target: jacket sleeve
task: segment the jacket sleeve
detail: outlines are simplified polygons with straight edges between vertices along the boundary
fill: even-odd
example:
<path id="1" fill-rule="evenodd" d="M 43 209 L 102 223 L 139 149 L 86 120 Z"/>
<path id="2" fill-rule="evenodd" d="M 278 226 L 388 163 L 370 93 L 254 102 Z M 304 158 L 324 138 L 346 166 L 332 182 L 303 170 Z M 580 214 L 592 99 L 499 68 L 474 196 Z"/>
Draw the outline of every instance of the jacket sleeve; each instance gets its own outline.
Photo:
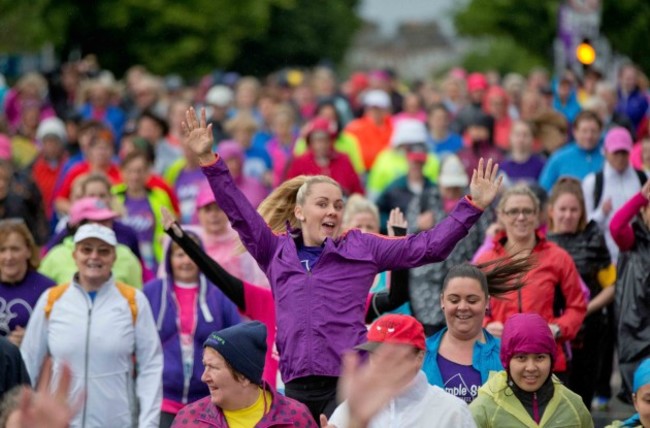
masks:
<path id="1" fill-rule="evenodd" d="M 33 386 L 37 385 L 41 369 L 48 353 L 48 322 L 45 316 L 45 307 L 49 293 L 49 290 L 43 293 L 38 300 L 29 319 L 20 349 L 21 353 L 23 359 Z"/>
<path id="2" fill-rule="evenodd" d="M 470 229 L 480 217 L 483 211 L 473 205 L 468 198 L 462 198 L 450 214 L 433 228 L 407 237 L 395 238 L 385 237 L 373 234 L 366 234 L 360 235 L 366 242 L 368 252 L 373 256 L 379 271 L 411 268 L 445 260 L 459 241 L 466 236 Z"/>
<path id="3" fill-rule="evenodd" d="M 544 166 L 541 173 L 539 180 L 540 185 L 548 192 L 549 192 L 558 178 L 557 163 L 557 156 L 551 156 Z"/>
<path id="4" fill-rule="evenodd" d="M 182 228 L 183 234 L 179 237 L 170 229 L 165 231 L 171 238 L 176 243 L 182 248 L 203 274 L 207 277 L 209 281 L 220 289 L 239 309 L 242 313 L 246 311 L 246 303 L 243 282 L 229 273 L 213 259 L 193 240 L 186 234 Z"/>
<path id="5" fill-rule="evenodd" d="M 586 314 L 587 303 L 580 283 L 580 277 L 574 262 L 568 254 L 564 253 L 563 257 L 556 257 L 554 258 L 558 263 L 559 282 L 566 304 L 563 314 L 559 317 L 551 321 L 560 327 L 561 335 L 561 339 L 568 340 L 575 338 L 581 326 Z"/>
<path id="6" fill-rule="evenodd" d="M 159 336 L 156 327 L 151 308 L 148 301 L 142 292 L 136 291 L 138 311 L 135 328 L 136 388 L 136 394 L 139 404 L 138 426 L 142 428 L 158 428 L 162 401 L 162 386 L 163 358 Z"/>
<path id="7" fill-rule="evenodd" d="M 262 217 L 248 201 L 244 194 L 238 189 L 223 160 L 219 157 L 215 163 L 201 168 L 208 180 L 218 204 L 228 217 L 234 229 L 238 232 L 243 244 L 262 268 L 266 271 L 271 261 L 275 248 L 278 243 L 278 238 L 268 226 Z"/>
<path id="8" fill-rule="evenodd" d="M 630 250 L 634 246 L 635 242 L 634 232 L 630 223 L 643 207 L 647 205 L 648 201 L 643 194 L 639 192 L 623 205 L 613 216 L 610 223 L 610 231 L 612 237 L 622 252 Z"/>
<path id="9" fill-rule="evenodd" d="M 475 423 L 477 427 L 485 428 L 489 428 L 492 426 L 489 421 L 491 421 L 487 414 L 486 403 L 492 399 L 483 395 L 479 392 L 478 397 L 470 403 L 469 408 Z"/>
<path id="10" fill-rule="evenodd" d="M 8 391 L 18 385 L 30 385 L 30 379 L 20 352 L 20 349 L 3 337 L 0 337 L 0 355 L 2 359 L 2 373 L 0 373 L 0 388 L 3 393 Z"/>

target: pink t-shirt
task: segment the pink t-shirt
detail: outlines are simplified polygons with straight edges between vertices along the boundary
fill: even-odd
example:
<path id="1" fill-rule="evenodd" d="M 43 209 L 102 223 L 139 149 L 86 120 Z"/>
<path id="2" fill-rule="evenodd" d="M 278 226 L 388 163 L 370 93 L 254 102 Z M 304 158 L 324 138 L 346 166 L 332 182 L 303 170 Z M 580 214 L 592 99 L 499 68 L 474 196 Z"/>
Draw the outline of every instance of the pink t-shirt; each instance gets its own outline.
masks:
<path id="1" fill-rule="evenodd" d="M 173 286 L 173 291 L 176 298 L 178 314 L 180 322 L 180 334 L 181 351 L 184 375 L 186 379 L 192 375 L 192 370 L 194 354 L 193 338 L 195 322 L 197 316 L 196 311 L 196 300 L 198 296 L 198 283 L 187 283 L 175 282 Z M 185 405 L 168 399 L 163 399 L 161 410 L 164 412 L 175 414 Z"/>

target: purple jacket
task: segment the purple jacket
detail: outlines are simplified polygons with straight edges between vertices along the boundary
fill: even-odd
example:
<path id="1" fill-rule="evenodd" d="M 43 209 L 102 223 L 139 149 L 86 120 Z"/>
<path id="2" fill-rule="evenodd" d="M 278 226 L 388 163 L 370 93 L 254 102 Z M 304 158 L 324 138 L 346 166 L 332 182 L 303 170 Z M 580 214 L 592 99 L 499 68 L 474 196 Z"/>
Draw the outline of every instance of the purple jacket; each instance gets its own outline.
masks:
<path id="1" fill-rule="evenodd" d="M 191 378 L 186 386 L 184 377 L 179 327 L 180 320 L 175 297 L 173 293 L 173 284 L 169 259 L 169 249 L 167 249 L 164 261 L 167 274 L 166 278 L 152 280 L 143 286 L 143 291 L 149 301 L 160 338 L 164 356 L 163 379 L 163 398 L 179 403 L 186 404 L 193 402 L 209 394 L 208 388 L 201 380 L 203 369 L 202 359 L 203 351 L 203 343 L 211 333 L 241 322 L 236 306 L 224 296 L 222 292 L 201 274 L 199 276 L 199 291 L 196 305 L 194 335 L 194 360 Z"/>
<path id="2" fill-rule="evenodd" d="M 55 284 L 51 279 L 35 271 L 29 269 L 21 282 L 11 284 L 0 282 L 0 336 L 6 336 L 18 326 L 25 328 L 38 299 L 44 291 Z"/>
<path id="3" fill-rule="evenodd" d="M 270 391 L 273 396 L 270 409 L 254 428 L 317 428 L 316 424 L 305 405 L 275 392 L 272 388 L 265 384 L 265 388 Z M 172 428 L 203 428 L 207 427 L 228 428 L 227 422 L 221 409 L 210 402 L 212 397 L 208 396 L 181 409 L 173 421 Z"/>
<path id="4" fill-rule="evenodd" d="M 390 238 L 372 234 L 364 234 L 355 228 L 336 239 L 327 239 L 318 263 L 311 272 L 307 272 L 299 261 L 296 244 L 291 234 L 300 236 L 300 231 L 275 235 L 261 217 L 238 190 L 222 160 L 218 159 L 216 163 L 203 168 L 219 205 L 225 212 L 248 250 L 266 274 L 272 286 L 276 308 L 277 330 L 276 344 L 280 355 L 280 369 L 285 383 L 297 378 L 314 375 L 340 376 L 341 354 L 366 340 L 366 328 L 364 324 L 366 299 L 376 273 L 387 270 L 406 269 L 445 259 L 459 240 L 465 236 L 483 212 L 464 198 L 447 217 L 431 230 L 402 238 Z"/>

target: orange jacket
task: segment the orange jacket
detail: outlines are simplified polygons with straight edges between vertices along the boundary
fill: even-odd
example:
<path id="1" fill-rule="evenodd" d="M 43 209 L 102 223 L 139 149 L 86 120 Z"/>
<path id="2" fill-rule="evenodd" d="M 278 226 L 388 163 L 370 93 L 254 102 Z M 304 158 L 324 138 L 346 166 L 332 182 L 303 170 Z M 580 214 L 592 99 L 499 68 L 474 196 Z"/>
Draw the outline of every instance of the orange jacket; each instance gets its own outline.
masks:
<path id="1" fill-rule="evenodd" d="M 364 116 L 349 123 L 345 129 L 345 131 L 353 135 L 357 138 L 366 170 L 370 170 L 377 156 L 382 150 L 388 146 L 392 134 L 393 128 L 391 118 L 388 114 L 384 119 L 384 122 L 380 125 L 375 124 L 368 116 Z"/>
<path id="2" fill-rule="evenodd" d="M 535 266 L 524 278 L 525 286 L 519 290 L 508 293 L 501 298 L 491 298 L 489 311 L 484 320 L 484 326 L 494 321 L 505 323 L 506 319 L 516 313 L 536 313 L 543 317 L 550 324 L 557 324 L 560 328 L 560 335 L 558 339 L 558 358 L 553 369 L 557 372 L 563 372 L 567 370 L 566 356 L 563 349 L 563 344 L 576 336 L 585 317 L 587 304 L 580 283 L 580 278 L 572 258 L 567 252 L 557 245 L 545 239 L 542 235 L 538 233 L 538 241 L 532 252 L 534 259 Z M 481 255 L 475 262 L 480 263 L 507 256 L 504 246 L 507 240 L 505 233 L 495 236 L 494 248 Z M 562 293 L 566 302 L 562 314 L 558 317 L 554 316 L 553 306 L 557 286 Z"/>

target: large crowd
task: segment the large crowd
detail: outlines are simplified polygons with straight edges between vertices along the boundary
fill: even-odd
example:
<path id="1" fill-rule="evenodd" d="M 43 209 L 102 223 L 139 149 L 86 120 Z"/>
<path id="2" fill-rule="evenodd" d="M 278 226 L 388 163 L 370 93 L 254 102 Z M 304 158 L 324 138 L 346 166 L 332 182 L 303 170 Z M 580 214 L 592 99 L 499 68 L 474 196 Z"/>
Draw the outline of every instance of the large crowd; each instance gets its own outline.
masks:
<path id="1" fill-rule="evenodd" d="M 386 427 L 594 426 L 590 411 L 606 409 L 614 398 L 635 405 L 637 413 L 611 426 L 650 427 L 650 82 L 632 62 L 613 70 L 565 71 L 553 77 L 540 68 L 526 75 L 470 72 L 454 67 L 440 79 L 404 83 L 393 70 L 356 71 L 343 80 L 327 67 L 282 70 L 261 79 L 218 70 L 191 84 L 176 75 L 158 77 L 141 66 L 132 66 L 121 81 L 90 56 L 47 74 L 27 72 L 8 87 L 0 78 L 0 359 L 0 427 Z M 615 398 L 611 386 L 616 372 L 622 385 Z"/>

